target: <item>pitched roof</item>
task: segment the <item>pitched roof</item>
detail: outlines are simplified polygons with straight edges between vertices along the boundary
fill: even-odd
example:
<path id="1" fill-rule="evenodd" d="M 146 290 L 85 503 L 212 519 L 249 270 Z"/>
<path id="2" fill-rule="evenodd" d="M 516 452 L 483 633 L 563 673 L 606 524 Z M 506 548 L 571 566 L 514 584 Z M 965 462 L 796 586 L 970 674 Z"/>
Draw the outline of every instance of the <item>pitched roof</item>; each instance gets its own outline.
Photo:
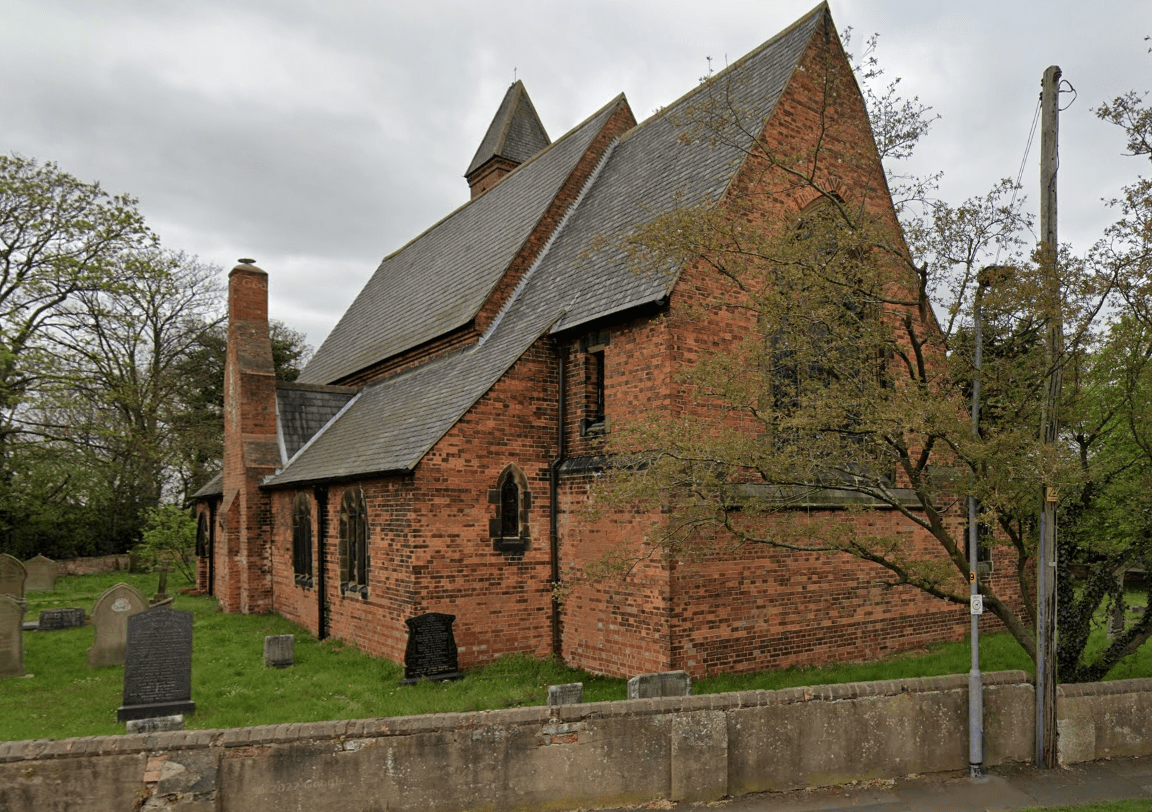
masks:
<path id="1" fill-rule="evenodd" d="M 431 448 L 543 333 L 549 329 L 556 316 L 526 313 L 507 321 L 504 327 L 483 341 L 362 389 L 337 420 L 331 421 L 280 472 L 264 483 L 272 487 L 369 475 L 411 471 Z"/>
<path id="2" fill-rule="evenodd" d="M 548 146 L 551 142 L 541 122 L 522 82 L 518 80 L 510 86 L 480 145 L 464 175 L 470 175 L 493 158 L 504 158 L 518 164 L 523 163 Z"/>
<path id="3" fill-rule="evenodd" d="M 464 326 L 472 320 L 590 144 L 623 99 L 618 98 L 510 174 L 487 193 L 466 204 L 385 259 L 301 373 L 299 382 L 331 384 L 379 361 Z"/>
<path id="4" fill-rule="evenodd" d="M 595 183 L 547 253 L 536 275 L 540 308 L 548 306 L 567 311 L 555 329 L 566 329 L 669 295 L 680 269 L 669 268 L 663 273 L 638 273 L 625 248 L 626 238 L 639 227 L 677 208 L 716 203 L 734 178 L 753 136 L 761 131 L 793 73 L 827 7 L 823 3 L 798 22 L 627 133 L 613 151 Z M 737 119 L 722 133 L 711 132 L 717 112 Z M 709 118 L 700 134 L 692 134 L 700 118 Z"/>
<path id="5" fill-rule="evenodd" d="M 267 484 L 280 485 L 412 470 L 422 457 L 543 333 L 570 328 L 668 296 L 680 269 L 638 275 L 622 244 L 636 227 L 680 206 L 707 205 L 719 200 L 735 176 L 753 133 L 758 133 L 774 108 L 827 8 L 823 3 L 797 23 L 665 109 L 629 131 L 608 150 L 536 263 L 530 268 L 500 316 L 479 343 L 365 388 L 338 418 L 327 425 Z M 512 258 L 511 244 L 493 252 L 478 237 L 502 217 L 530 219 L 547 201 L 524 204 L 519 197 L 554 188 L 568 173 L 612 108 L 612 104 L 491 189 L 385 261 L 334 333 L 342 333 L 334 347 L 351 356 L 356 348 L 346 343 L 359 336 L 372 347 L 354 360 L 313 362 L 306 371 L 310 380 L 343 368 L 345 375 L 381 358 L 381 347 L 419 344 L 404 333 L 408 327 L 419 337 L 459 322 L 443 313 L 475 313 L 475 296 Z M 740 119 L 724 137 L 685 138 L 695 117 L 713 111 L 717 103 Z M 427 318 L 408 294 L 421 292 L 439 315 Z M 373 341 L 374 329 L 388 333 L 384 341 Z"/>
<path id="6" fill-rule="evenodd" d="M 353 388 L 278 382 L 277 387 L 277 413 L 278 433 L 282 462 L 287 462 L 333 418 L 342 410 L 357 392 Z"/>

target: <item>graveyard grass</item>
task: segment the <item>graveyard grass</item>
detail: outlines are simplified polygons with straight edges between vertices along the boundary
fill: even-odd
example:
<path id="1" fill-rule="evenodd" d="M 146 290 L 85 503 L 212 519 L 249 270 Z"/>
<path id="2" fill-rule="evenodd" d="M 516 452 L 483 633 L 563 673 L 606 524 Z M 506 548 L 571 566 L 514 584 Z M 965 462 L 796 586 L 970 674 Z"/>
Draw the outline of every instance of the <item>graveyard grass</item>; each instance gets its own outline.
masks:
<path id="1" fill-rule="evenodd" d="M 546 704 L 548 685 L 582 681 L 586 702 L 626 699 L 626 680 L 594 676 L 558 663 L 525 656 L 507 656 L 454 682 L 401 685 L 403 666 L 366 655 L 340 640 L 319 641 L 287 620 L 271 615 L 227 615 L 220 612 L 214 598 L 178 595 L 172 607 L 194 614 L 192 695 L 197 711 L 185 719 L 186 728 L 201 729 L 479 710 Z M 0 740 L 50 739 L 123 733 L 125 727 L 115 719 L 122 701 L 123 667 L 88 669 L 86 656 L 95 632 L 89 627 L 24 634 L 26 677 L 0 680 Z M 970 665 L 967 641 L 910 652 L 873 663 L 790 669 L 746 675 L 722 675 L 694 681 L 693 694 L 966 673 Z M 155 591 L 157 576 L 114 572 L 88 576 L 59 578 L 55 593 L 29 593 L 28 620 L 37 617 L 42 608 L 81 606 L 89 615 L 97 596 L 120 580 L 134 585 L 146 598 Z M 980 667 L 986 671 L 1032 668 L 1030 661 L 1010 635 L 983 635 Z M 262 660 L 265 635 L 295 634 L 295 665 L 285 669 L 265 669 Z M 1109 676 L 1115 679 L 1152 675 L 1152 650 L 1146 647 Z M 169 593 L 175 595 L 180 577 L 169 575 Z"/>

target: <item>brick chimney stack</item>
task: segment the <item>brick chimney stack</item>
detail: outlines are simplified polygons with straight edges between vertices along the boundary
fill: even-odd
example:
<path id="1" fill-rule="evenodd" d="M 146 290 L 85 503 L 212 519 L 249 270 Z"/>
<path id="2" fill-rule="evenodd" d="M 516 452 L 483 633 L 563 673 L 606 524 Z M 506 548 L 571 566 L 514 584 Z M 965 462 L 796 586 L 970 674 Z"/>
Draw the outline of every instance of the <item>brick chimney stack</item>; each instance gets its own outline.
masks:
<path id="1" fill-rule="evenodd" d="M 263 612 L 271 610 L 270 499 L 258 487 L 265 477 L 274 473 L 280 464 L 276 422 L 276 385 L 268 322 L 268 275 L 249 259 L 241 259 L 229 274 L 228 332 L 225 371 L 223 501 L 224 544 L 217 554 L 216 571 L 223 588 L 216 591 L 225 612 Z"/>

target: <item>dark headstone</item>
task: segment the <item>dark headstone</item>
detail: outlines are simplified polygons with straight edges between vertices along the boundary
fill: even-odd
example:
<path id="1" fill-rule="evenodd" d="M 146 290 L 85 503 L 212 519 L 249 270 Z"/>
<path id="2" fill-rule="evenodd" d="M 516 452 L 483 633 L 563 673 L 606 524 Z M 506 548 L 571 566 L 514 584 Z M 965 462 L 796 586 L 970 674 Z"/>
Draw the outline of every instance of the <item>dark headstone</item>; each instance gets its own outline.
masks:
<path id="1" fill-rule="evenodd" d="M 583 703 L 583 687 L 581 682 L 559 685 L 550 685 L 548 693 L 548 706 L 552 706 L 574 704 L 579 704 Z"/>
<path id="2" fill-rule="evenodd" d="M 25 592 L 51 592 L 55 590 L 55 583 L 58 576 L 59 567 L 56 562 L 42 555 L 38 555 L 24 563 L 27 576 L 25 587 Z"/>
<path id="3" fill-rule="evenodd" d="M 627 699 L 634 699 L 685 696 L 691 695 L 691 679 L 686 671 L 672 671 L 651 674 L 639 675 L 629 679 L 627 686 Z"/>
<path id="4" fill-rule="evenodd" d="M 159 606 L 129 617 L 127 623 L 127 642 L 125 662 L 123 704 L 118 711 L 118 721 L 194 713 L 195 705 L 191 698 L 192 636 L 193 619 L 191 613 L 174 610 L 166 606 Z"/>
<path id="5" fill-rule="evenodd" d="M 294 665 L 294 635 L 288 634 L 286 635 L 278 635 L 266 636 L 264 640 L 264 662 L 265 668 L 286 668 Z"/>
<path id="6" fill-rule="evenodd" d="M 406 620 L 409 630 L 405 659 L 405 685 L 424 679 L 443 680 L 459 678 L 458 653 L 452 629 L 456 615 L 437 613 L 428 613 Z"/>
<path id="7" fill-rule="evenodd" d="M 23 630 L 22 621 L 24 609 L 16 599 L 8 595 L 0 595 L 0 677 L 11 676 L 20 676 L 24 675 L 23 652 Z"/>
<path id="8" fill-rule="evenodd" d="M 184 715 L 176 714 L 169 716 L 127 720 L 126 727 L 126 733 L 149 733 L 184 730 Z"/>
<path id="9" fill-rule="evenodd" d="M 85 625 L 85 613 L 82 607 L 70 607 L 68 608 L 54 608 L 41 610 L 39 617 L 38 630 L 47 631 L 79 627 Z"/>

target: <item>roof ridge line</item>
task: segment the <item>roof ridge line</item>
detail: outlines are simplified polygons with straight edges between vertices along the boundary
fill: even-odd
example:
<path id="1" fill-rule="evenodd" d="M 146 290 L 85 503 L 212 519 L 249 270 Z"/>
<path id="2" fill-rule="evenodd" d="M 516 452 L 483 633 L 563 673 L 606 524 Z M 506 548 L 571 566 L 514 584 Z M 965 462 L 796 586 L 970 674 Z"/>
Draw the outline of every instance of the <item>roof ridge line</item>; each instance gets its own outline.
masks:
<path id="1" fill-rule="evenodd" d="M 477 346 L 482 345 L 491 336 L 518 298 L 537 269 L 541 264 L 573 214 L 582 202 L 590 188 L 595 182 L 621 139 L 617 136 L 612 138 L 600 159 L 570 205 L 565 211 L 556 227 L 531 265 L 518 282 L 508 300 L 498 313 L 489 327 L 477 342 Z"/>
<path id="2" fill-rule="evenodd" d="M 577 132 L 602 113 L 626 97 L 622 91 L 609 102 L 580 122 L 573 126 L 558 139 L 550 144 L 528 160 L 511 170 L 505 178 L 509 177 L 518 172 L 524 167 L 529 166 Z M 402 252 L 423 237 L 452 218 L 465 209 L 489 197 L 489 192 L 478 197 L 464 201 L 461 205 L 427 227 L 399 247 L 384 256 L 377 266 Z M 490 192 L 503 185 L 504 179 L 500 183 L 493 187 Z"/>
<path id="3" fill-rule="evenodd" d="M 827 0 L 821 2 L 781 31 L 749 52 L 743 55 L 720 71 L 659 109 L 626 133 L 625 137 L 653 122 L 666 116 L 676 107 L 681 105 L 709 84 L 731 72 L 779 41 L 820 12 L 828 13 L 829 9 Z"/>

